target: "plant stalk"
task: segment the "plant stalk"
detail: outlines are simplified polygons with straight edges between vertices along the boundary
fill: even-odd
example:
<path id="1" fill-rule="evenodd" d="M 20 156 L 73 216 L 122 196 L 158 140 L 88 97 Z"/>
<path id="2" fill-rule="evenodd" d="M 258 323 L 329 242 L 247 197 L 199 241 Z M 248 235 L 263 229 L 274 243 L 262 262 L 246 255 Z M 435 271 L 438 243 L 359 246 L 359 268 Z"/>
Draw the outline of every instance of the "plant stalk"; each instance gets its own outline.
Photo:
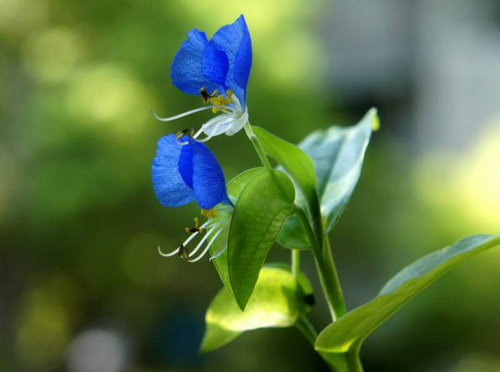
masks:
<path id="1" fill-rule="evenodd" d="M 300 250 L 296 249 L 292 249 L 291 252 L 291 265 L 292 273 L 293 277 L 297 280 L 300 272 Z"/>
<path id="2" fill-rule="evenodd" d="M 314 344 L 318 334 L 317 333 L 313 326 L 310 322 L 305 316 L 300 316 L 295 324 L 298 329 L 305 337 L 310 344 L 314 347 Z"/>
<path id="3" fill-rule="evenodd" d="M 314 255 L 320 281 L 324 295 L 328 304 L 332 320 L 334 321 L 339 317 L 343 316 L 346 312 L 346 308 L 342 290 L 333 258 L 329 241 L 327 236 L 318 237 L 313 231 L 308 218 L 303 210 L 297 207 L 295 212 L 301 220 L 309 239 Z"/>
<path id="4" fill-rule="evenodd" d="M 346 308 L 341 286 L 339 280 L 331 249 L 329 240 L 324 228 L 320 210 L 319 199 L 311 209 L 311 222 L 306 213 L 300 208 L 296 206 L 296 213 L 301 220 L 306 231 L 313 251 L 320 281 L 331 315 L 333 321 L 346 314 Z M 359 347 L 349 353 L 337 354 L 319 353 L 334 371 L 341 372 L 362 372 L 363 370 L 359 357 Z M 258 138 L 255 134 L 249 122 L 244 125 L 245 133 L 252 143 L 256 152 L 259 157 L 262 164 L 265 168 L 271 169 L 272 167 Z M 300 317 L 297 321 L 296 326 L 313 346 L 313 348 L 317 334 L 310 322 L 304 317 Z M 292 275 L 297 279 L 300 272 L 300 251 L 294 249 L 291 253 L 291 257 Z"/>
<path id="5" fill-rule="evenodd" d="M 321 255 L 315 255 L 315 259 L 321 284 L 330 309 L 333 321 L 346 314 L 346 308 L 342 290 L 337 272 L 332 253 L 329 240 L 325 235 L 321 249 Z"/>
<path id="6" fill-rule="evenodd" d="M 320 354 L 327 363 L 333 372 L 363 372 L 363 367 L 359 355 L 359 351 L 360 347 L 358 346 L 344 353 L 332 353 L 320 352 Z"/>
<path id="7" fill-rule="evenodd" d="M 356 346 L 345 353 L 335 353 L 319 352 L 320 355 L 329 366 L 332 371 L 337 372 L 363 372 L 363 368 L 359 356 L 359 351 L 360 347 Z M 306 316 L 300 316 L 295 325 L 299 331 L 303 334 L 307 341 L 314 347 L 315 341 L 318 335 L 318 334 L 314 327 Z"/>
<path id="8" fill-rule="evenodd" d="M 270 163 L 259 140 L 253 131 L 251 126 L 249 122 L 247 122 L 244 126 L 245 132 L 247 136 L 253 144 L 254 148 L 258 155 L 260 159 L 263 166 L 270 169 L 272 168 Z"/>

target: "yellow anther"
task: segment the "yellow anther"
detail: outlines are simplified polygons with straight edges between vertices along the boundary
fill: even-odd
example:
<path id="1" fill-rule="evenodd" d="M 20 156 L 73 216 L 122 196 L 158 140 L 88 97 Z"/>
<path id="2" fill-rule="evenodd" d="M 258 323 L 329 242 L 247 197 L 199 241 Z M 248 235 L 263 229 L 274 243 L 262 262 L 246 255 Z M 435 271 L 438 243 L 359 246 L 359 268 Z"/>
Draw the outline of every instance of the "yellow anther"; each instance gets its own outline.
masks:
<path id="1" fill-rule="evenodd" d="M 194 136 L 194 128 L 188 128 L 190 129 L 185 129 L 177 132 L 176 137 L 177 141 L 178 140 L 184 136 L 186 135 L 191 137 Z"/>
<path id="2" fill-rule="evenodd" d="M 182 243 L 179 248 L 179 256 L 183 259 L 188 259 L 189 257 L 189 253 Z"/>
<path id="3" fill-rule="evenodd" d="M 194 220 L 195 226 L 193 227 L 185 227 L 185 229 L 186 233 L 190 234 L 195 233 L 203 233 L 205 229 L 201 228 L 200 229 L 200 225 L 198 217 L 195 217 Z"/>
<path id="4" fill-rule="evenodd" d="M 231 90 L 228 90 L 226 94 L 227 94 L 227 99 L 223 94 L 216 96 L 217 91 L 214 91 L 213 95 L 207 96 L 207 100 L 206 102 L 216 106 L 225 106 L 233 102 L 232 98 L 233 94 Z M 212 110 L 213 113 L 216 113 L 220 111 L 224 111 L 224 108 L 218 107 L 214 107 Z"/>
<path id="5" fill-rule="evenodd" d="M 204 229 L 202 228 L 200 228 L 200 224 L 199 219 L 198 217 L 194 217 L 195 227 L 196 228 L 198 232 L 203 233 L 204 231 Z"/>
<path id="6" fill-rule="evenodd" d="M 211 93 L 213 94 L 209 94 L 203 86 L 200 90 L 200 93 L 202 96 L 204 103 L 208 103 L 209 102 L 211 98 L 216 97 L 219 91 L 215 90 Z"/>
<path id="7" fill-rule="evenodd" d="M 215 209 L 216 208 L 211 208 L 213 209 L 206 210 L 202 209 L 201 211 L 201 215 L 206 217 L 209 218 L 213 218 L 215 217 L 217 213 Z"/>

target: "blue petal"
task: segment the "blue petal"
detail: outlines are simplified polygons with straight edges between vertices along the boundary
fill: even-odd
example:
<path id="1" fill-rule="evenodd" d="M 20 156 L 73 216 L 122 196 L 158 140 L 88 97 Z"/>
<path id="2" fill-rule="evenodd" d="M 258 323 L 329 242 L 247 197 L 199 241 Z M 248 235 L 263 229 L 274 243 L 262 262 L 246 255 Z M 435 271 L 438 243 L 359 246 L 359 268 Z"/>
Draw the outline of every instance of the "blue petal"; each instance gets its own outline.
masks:
<path id="1" fill-rule="evenodd" d="M 181 154 L 179 158 L 178 165 L 179 172 L 182 178 L 186 185 L 193 189 L 193 153 L 191 143 L 187 138 L 188 137 L 183 137 L 180 141 L 188 143 L 182 146 Z"/>
<path id="2" fill-rule="evenodd" d="M 202 87 L 211 92 L 215 90 L 224 91 L 224 87 L 218 81 L 225 81 L 221 77 L 227 74 L 227 66 L 225 73 L 223 62 L 221 66 L 215 68 L 211 65 L 204 67 L 203 58 L 208 41 L 205 33 L 193 28 L 188 34 L 188 38 L 183 43 L 180 49 L 175 56 L 171 66 L 171 78 L 174 85 L 182 91 L 189 94 L 199 95 Z M 224 58 L 219 55 L 224 52 L 215 53 L 209 50 L 206 54 L 213 55 L 219 61 Z M 209 73 L 210 79 L 205 76 L 204 72 Z M 215 82 L 210 81 L 211 78 L 215 78 Z"/>
<path id="3" fill-rule="evenodd" d="M 220 50 L 224 51 L 228 58 L 229 62 L 229 69 L 225 84 L 228 88 L 232 89 L 234 94 L 237 96 L 243 106 L 246 104 L 246 90 L 252 62 L 252 47 L 250 34 L 243 15 L 241 15 L 234 23 L 221 27 L 213 36 L 209 43 L 216 46 Z"/>
<path id="4" fill-rule="evenodd" d="M 229 67 L 229 63 L 227 55 L 216 47 L 209 43 L 208 42 L 203 53 L 202 66 L 202 71 L 205 78 L 213 83 L 219 84 L 224 86 L 226 79 Z"/>
<path id="5" fill-rule="evenodd" d="M 172 207 L 185 205 L 195 199 L 195 195 L 193 189 L 186 185 L 179 172 L 178 166 L 182 148 L 188 146 L 181 146 L 176 139 L 175 135 L 171 134 L 161 138 L 158 142 L 156 155 L 152 164 L 152 177 L 153 185 L 157 198 L 163 206 Z"/>
<path id="6" fill-rule="evenodd" d="M 192 176 L 191 180 L 196 201 L 202 209 L 210 209 L 220 203 L 231 204 L 227 194 L 225 179 L 221 168 L 215 157 L 208 148 L 202 143 L 196 141 L 191 138 L 187 138 L 189 145 L 184 146 L 191 148 L 186 151 L 186 158 L 191 156 L 192 166 Z M 184 157 L 184 148 L 183 155 Z"/>

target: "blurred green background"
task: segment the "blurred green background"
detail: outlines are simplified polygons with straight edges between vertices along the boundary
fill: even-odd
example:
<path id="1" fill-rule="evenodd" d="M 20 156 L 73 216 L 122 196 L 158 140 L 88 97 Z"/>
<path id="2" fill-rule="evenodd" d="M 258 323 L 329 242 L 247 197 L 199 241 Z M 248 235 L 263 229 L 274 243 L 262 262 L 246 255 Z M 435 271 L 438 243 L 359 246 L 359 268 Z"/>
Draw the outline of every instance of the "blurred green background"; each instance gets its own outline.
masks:
<path id="1" fill-rule="evenodd" d="M 166 117 L 200 105 L 200 99 L 180 93 L 170 83 L 169 66 L 187 31 L 195 27 L 211 33 L 245 13 L 253 39 L 254 59 L 247 98 L 251 121 L 295 143 L 316 128 L 355 123 L 370 106 L 378 106 L 383 128 L 373 136 L 358 189 L 332 236 L 334 252 L 350 309 L 372 298 L 391 275 L 418 257 L 474 232 L 498 233 L 500 224 L 500 77 L 500 6 L 494 1 L 399 1 L 346 1 L 251 0 L 232 2 L 189 0 L 150 1 L 0 0 L 0 371 L 141 372 L 170 371 L 285 371 L 326 370 L 322 363 L 295 329 L 261 330 L 245 334 L 221 350 L 205 356 L 197 354 L 203 331 L 204 310 L 222 285 L 208 259 L 196 264 L 159 257 L 156 246 L 175 247 L 186 237 L 183 230 L 198 212 L 197 206 L 166 210 L 155 200 L 149 175 L 157 138 L 190 126 L 198 127 L 211 114 L 205 113 L 166 125 L 153 119 L 151 109 Z M 498 289 L 500 253 L 499 249 L 484 253 L 443 278 L 369 338 L 361 352 L 367 371 L 500 371 L 500 293 Z M 233 137 L 220 136 L 209 142 L 229 179 L 259 161 L 241 132 Z M 328 314 L 320 293 L 316 293 L 318 304 L 310 316 L 318 329 L 327 324 Z M 289 260 L 289 252 L 276 246 L 268 260 Z M 304 255 L 304 269 L 318 285 L 310 255 Z"/>

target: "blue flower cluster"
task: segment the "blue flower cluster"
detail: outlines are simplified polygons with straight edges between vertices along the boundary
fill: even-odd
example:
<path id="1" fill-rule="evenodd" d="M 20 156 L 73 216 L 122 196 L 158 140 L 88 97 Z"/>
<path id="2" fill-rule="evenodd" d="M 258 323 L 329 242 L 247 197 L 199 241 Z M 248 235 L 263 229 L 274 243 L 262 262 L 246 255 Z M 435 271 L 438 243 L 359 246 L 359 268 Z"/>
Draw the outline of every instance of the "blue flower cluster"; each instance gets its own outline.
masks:
<path id="1" fill-rule="evenodd" d="M 171 69 L 172 83 L 182 91 L 189 94 L 204 95 L 205 100 L 214 104 L 210 106 L 216 113 L 219 108 L 222 114 L 204 124 L 202 129 L 209 137 L 223 133 L 232 134 L 241 129 L 248 119 L 246 108 L 246 90 L 252 62 L 251 39 L 243 14 L 234 23 L 221 27 L 209 41 L 205 33 L 196 29 L 191 30 L 174 58 Z M 196 133 L 192 138 L 186 135 L 180 139 L 173 135 L 164 136 L 158 143 L 157 153 L 152 166 L 153 184 L 158 199 L 164 206 L 173 207 L 183 205 L 196 200 L 200 207 L 207 210 L 220 203 L 230 203 L 226 192 L 225 181 L 222 171 L 214 156 L 207 147 L 196 140 Z M 217 97 L 218 92 L 222 95 Z"/>
<path id="2" fill-rule="evenodd" d="M 171 121 L 210 108 L 217 116 L 202 125 L 198 132 L 189 134 L 185 131 L 165 136 L 158 141 L 156 155 L 152 164 L 152 181 L 157 198 L 163 206 L 176 207 L 195 201 L 210 219 L 200 227 L 196 218 L 196 227 L 189 229 L 194 232 L 180 247 L 164 256 L 170 256 L 178 253 L 189 261 L 195 261 L 203 256 L 222 229 L 220 219 L 216 219 L 214 209 L 220 203 L 233 206 L 228 196 L 223 172 L 215 157 L 203 142 L 219 134 L 231 135 L 239 131 L 248 121 L 248 113 L 246 107 L 246 92 L 252 61 L 252 49 L 250 35 L 244 17 L 240 16 L 234 23 L 221 27 L 209 40 L 204 32 L 194 29 L 190 31 L 173 61 L 171 68 L 171 77 L 173 84 L 186 94 L 200 95 L 208 105 L 170 118 L 157 118 L 163 121 Z M 184 246 L 197 235 L 202 233 L 204 229 L 209 229 L 194 251 L 188 254 Z M 199 257 L 193 258 L 195 253 L 207 239 L 207 247 Z M 203 132 L 207 137 L 201 141 L 198 137 Z"/>

